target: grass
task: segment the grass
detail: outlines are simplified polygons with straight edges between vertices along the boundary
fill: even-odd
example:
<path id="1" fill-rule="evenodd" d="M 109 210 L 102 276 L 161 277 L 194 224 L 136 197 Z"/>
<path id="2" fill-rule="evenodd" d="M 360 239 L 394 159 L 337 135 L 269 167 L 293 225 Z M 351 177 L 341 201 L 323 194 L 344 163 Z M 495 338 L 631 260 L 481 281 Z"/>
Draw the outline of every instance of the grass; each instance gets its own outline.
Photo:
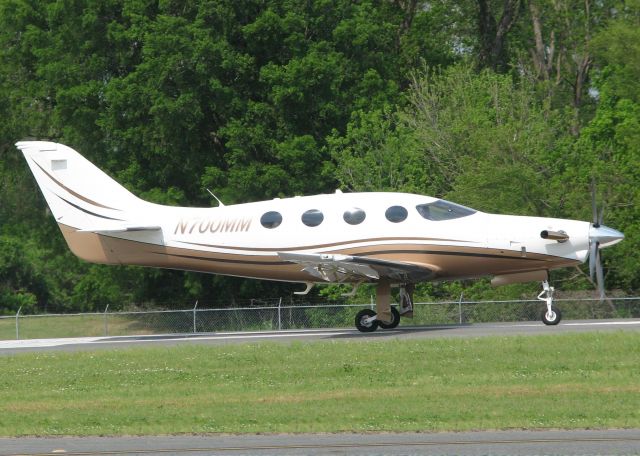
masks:
<path id="1" fill-rule="evenodd" d="M 153 334 L 154 330 L 145 325 L 143 319 L 130 316 L 108 315 L 108 332 L 105 332 L 105 316 L 100 314 L 84 314 L 82 315 L 62 316 L 52 315 L 19 317 L 19 333 L 20 339 L 48 338 L 84 337 L 110 336 L 136 334 Z M 0 319 L 0 340 L 16 339 L 16 321 L 15 317 Z"/>
<path id="2" fill-rule="evenodd" d="M 0 356 L 0 435 L 90 435 L 206 433 L 389 431 L 428 431 L 533 428 L 640 428 L 640 333 L 623 332 L 463 339 L 312 342 L 308 343 L 144 348 L 75 353 L 53 352 Z"/>

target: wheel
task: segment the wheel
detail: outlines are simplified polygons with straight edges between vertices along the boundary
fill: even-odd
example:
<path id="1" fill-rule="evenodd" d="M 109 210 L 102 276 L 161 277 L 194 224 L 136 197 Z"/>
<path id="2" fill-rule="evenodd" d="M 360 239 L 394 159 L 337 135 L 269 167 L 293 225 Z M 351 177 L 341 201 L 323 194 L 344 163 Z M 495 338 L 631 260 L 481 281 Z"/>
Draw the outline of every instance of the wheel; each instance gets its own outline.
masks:
<path id="1" fill-rule="evenodd" d="M 542 322 L 546 325 L 557 325 L 561 320 L 562 316 L 560 311 L 557 307 L 553 306 L 551 307 L 552 313 L 552 315 L 548 315 L 546 309 L 543 311 L 542 316 Z"/>
<path id="2" fill-rule="evenodd" d="M 361 332 L 372 332 L 376 330 L 378 326 L 379 322 L 375 320 L 368 324 L 369 325 L 365 324 L 365 320 L 376 315 L 376 312 L 370 309 L 363 309 L 356 314 L 355 321 L 355 325 L 357 329 Z"/>
<path id="3" fill-rule="evenodd" d="M 389 323 L 383 323 L 382 321 L 378 321 L 378 324 L 381 328 L 386 329 L 392 329 L 397 327 L 400 321 L 400 316 L 399 312 L 395 307 L 391 307 L 392 321 Z"/>

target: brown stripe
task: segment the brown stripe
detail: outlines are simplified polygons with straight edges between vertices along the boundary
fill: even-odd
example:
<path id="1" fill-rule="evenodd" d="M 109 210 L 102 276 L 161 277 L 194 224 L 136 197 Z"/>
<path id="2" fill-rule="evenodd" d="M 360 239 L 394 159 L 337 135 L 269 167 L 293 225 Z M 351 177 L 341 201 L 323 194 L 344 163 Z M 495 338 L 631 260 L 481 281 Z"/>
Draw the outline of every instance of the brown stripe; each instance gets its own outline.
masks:
<path id="1" fill-rule="evenodd" d="M 479 257 L 486 258 L 514 259 L 514 256 L 502 254 L 503 255 L 480 253 L 475 253 L 455 251 L 420 250 L 383 250 L 381 251 L 375 251 L 358 253 L 358 256 L 372 256 L 382 254 L 425 254 L 434 255 L 457 256 Z M 519 260 L 526 261 L 548 261 L 550 260 L 526 257 L 518 257 Z"/>
<path id="2" fill-rule="evenodd" d="M 53 194 L 68 204 L 77 209 L 93 216 L 105 219 L 117 221 L 123 221 L 125 220 L 110 217 L 99 214 L 88 210 L 83 208 L 80 206 L 75 204 L 60 196 L 55 193 Z"/>
<path id="3" fill-rule="evenodd" d="M 89 199 L 79 194 L 66 186 L 50 174 L 36 162 L 32 159 L 30 160 L 37 165 L 46 175 L 61 187 L 71 194 L 77 198 L 86 202 L 93 205 L 103 208 L 113 210 L 120 211 L 122 210 L 103 205 L 99 203 Z"/>

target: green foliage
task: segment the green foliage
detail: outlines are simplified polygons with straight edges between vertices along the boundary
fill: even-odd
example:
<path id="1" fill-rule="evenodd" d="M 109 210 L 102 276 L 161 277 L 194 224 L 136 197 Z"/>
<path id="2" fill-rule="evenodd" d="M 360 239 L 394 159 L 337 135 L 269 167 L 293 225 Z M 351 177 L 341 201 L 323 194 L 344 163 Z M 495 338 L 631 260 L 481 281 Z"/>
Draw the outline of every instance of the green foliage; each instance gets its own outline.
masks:
<path id="1" fill-rule="evenodd" d="M 625 290 L 637 290 L 640 283 L 637 268 L 640 258 L 639 249 L 640 221 L 640 172 L 637 167 L 640 162 L 640 100 L 638 96 L 640 89 L 640 49 L 639 45 L 640 3 L 632 0 L 620 8 L 616 17 L 594 37 L 593 44 L 595 55 L 600 59 L 601 65 L 593 80 L 598 102 L 594 115 L 582 129 L 578 138 L 565 149 L 565 167 L 555 185 L 555 195 L 561 195 L 560 188 L 566 188 L 566 182 L 573 182 L 582 187 L 582 198 L 579 191 L 562 193 L 563 202 L 568 212 L 576 218 L 590 219 L 590 205 L 587 189 L 592 178 L 597 184 L 598 205 L 604 212 L 604 224 L 618 228 L 625 233 L 625 240 L 614 248 L 603 251 L 603 260 L 607 276 L 607 283 Z"/>
<path id="2" fill-rule="evenodd" d="M 14 313 L 22 308 L 23 313 L 32 312 L 36 307 L 47 299 L 47 286 L 43 274 L 38 269 L 39 263 L 35 257 L 36 249 L 24 249 L 20 240 L 12 236 L 0 235 L 0 313 Z"/>
<path id="3" fill-rule="evenodd" d="M 421 185 L 427 178 L 422 165 L 423 157 L 417 147 L 414 130 L 399 123 L 397 114 L 389 108 L 369 112 L 355 111 L 343 137 L 336 130 L 328 140 L 328 147 L 336 164 L 334 172 L 343 187 L 353 191 L 396 191 L 417 192 L 424 191 Z"/>
<path id="4" fill-rule="evenodd" d="M 517 84 L 510 75 L 499 75 L 486 70 L 475 75 L 467 65 L 458 65 L 441 72 L 427 71 L 416 76 L 409 98 L 411 103 L 405 114 L 405 121 L 415 131 L 422 146 L 425 162 L 429 164 L 429 173 L 440 177 L 439 187 L 433 192 L 486 211 L 532 215 L 541 214 L 545 195 L 544 179 L 551 174 L 543 160 L 554 148 L 563 130 L 557 115 L 549 111 L 535 98 L 532 87 L 523 81 Z"/>
<path id="5" fill-rule="evenodd" d="M 545 179 L 550 178 L 554 170 L 548 167 L 546 160 L 567 133 L 560 114 L 549 110 L 535 98 L 533 87 L 523 82 L 518 84 L 508 75 L 500 75 L 486 70 L 476 74 L 466 62 L 441 71 L 427 69 L 416 74 L 407 95 L 408 105 L 399 112 L 356 112 L 344 136 L 334 135 L 329 142 L 334 158 L 338 164 L 336 172 L 344 185 L 356 189 L 392 189 L 444 196 L 482 210 L 531 215 L 544 213 L 547 196 Z"/>
<path id="6" fill-rule="evenodd" d="M 621 228 L 626 237 L 623 243 L 603 253 L 604 264 L 608 272 L 608 281 L 628 290 L 637 289 L 640 284 L 640 278 L 637 273 L 637 265 L 639 261 L 640 209 L 640 172 L 638 168 L 640 161 L 640 105 L 628 99 L 611 99 L 606 92 L 602 92 L 599 106 L 594 118 L 581 132 L 580 136 L 571 150 L 570 161 L 572 165 L 563 176 L 565 180 L 574 179 L 583 183 L 583 188 L 587 188 L 588 179 L 593 177 L 598 184 L 599 205 L 604 211 L 604 222 L 608 225 Z M 568 201 L 577 205 L 582 204 L 582 208 L 576 207 L 575 212 L 583 214 L 583 218 L 588 218 L 588 205 L 586 196 L 581 199 Z"/>
<path id="7" fill-rule="evenodd" d="M 635 102 L 640 102 L 640 0 L 631 0 L 621 4 L 615 19 L 609 22 L 594 38 L 592 44 L 593 52 L 601 62 L 601 66 L 606 68 L 603 77 L 597 79 L 597 83 L 612 96 L 629 99 Z"/>

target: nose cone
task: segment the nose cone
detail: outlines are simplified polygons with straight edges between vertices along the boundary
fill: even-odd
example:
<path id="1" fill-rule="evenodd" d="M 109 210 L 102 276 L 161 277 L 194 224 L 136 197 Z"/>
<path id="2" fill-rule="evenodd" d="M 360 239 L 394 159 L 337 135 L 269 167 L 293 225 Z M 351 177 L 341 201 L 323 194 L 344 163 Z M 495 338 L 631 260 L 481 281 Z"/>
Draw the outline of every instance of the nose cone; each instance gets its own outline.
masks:
<path id="1" fill-rule="evenodd" d="M 592 225 L 589 234 L 590 242 L 595 242 L 599 243 L 600 247 L 605 247 L 613 245 L 619 242 L 624 239 L 624 234 L 619 231 L 609 227 L 602 225 L 598 226 Z"/>

